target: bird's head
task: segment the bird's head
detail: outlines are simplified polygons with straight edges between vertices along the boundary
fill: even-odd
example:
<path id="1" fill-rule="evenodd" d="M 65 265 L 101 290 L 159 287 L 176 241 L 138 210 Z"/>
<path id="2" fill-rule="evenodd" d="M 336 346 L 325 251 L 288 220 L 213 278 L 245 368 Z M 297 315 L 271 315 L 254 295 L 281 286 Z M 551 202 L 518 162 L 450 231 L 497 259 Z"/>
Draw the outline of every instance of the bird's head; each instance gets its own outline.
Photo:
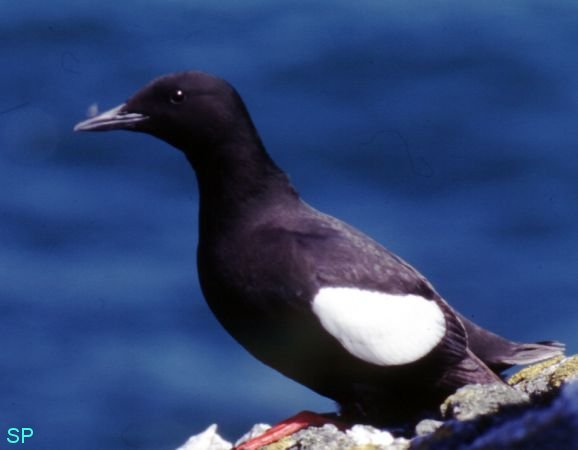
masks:
<path id="1" fill-rule="evenodd" d="M 254 128 L 242 100 L 233 87 L 224 80 L 202 72 L 184 72 L 164 76 L 154 80 L 139 91 L 123 104 L 81 122 L 74 127 L 74 131 L 104 131 L 120 129 L 147 133 L 157 137 L 182 150 L 190 157 L 197 158 L 202 157 L 201 152 L 208 148 L 216 148 L 222 143 L 232 139 L 237 141 L 245 135 L 254 135 Z"/>

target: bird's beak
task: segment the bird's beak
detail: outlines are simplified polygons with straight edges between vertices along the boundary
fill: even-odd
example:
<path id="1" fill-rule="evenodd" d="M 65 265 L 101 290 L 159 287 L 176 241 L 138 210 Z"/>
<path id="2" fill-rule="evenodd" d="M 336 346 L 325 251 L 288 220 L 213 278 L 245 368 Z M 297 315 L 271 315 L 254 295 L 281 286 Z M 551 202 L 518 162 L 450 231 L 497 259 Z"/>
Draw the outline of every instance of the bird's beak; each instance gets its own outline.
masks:
<path id="1" fill-rule="evenodd" d="M 118 129 L 130 129 L 134 128 L 134 125 L 149 118 L 147 116 L 139 113 L 129 112 L 125 110 L 126 104 L 121 104 L 121 105 L 83 121 L 75 125 L 74 131 L 104 131 Z"/>

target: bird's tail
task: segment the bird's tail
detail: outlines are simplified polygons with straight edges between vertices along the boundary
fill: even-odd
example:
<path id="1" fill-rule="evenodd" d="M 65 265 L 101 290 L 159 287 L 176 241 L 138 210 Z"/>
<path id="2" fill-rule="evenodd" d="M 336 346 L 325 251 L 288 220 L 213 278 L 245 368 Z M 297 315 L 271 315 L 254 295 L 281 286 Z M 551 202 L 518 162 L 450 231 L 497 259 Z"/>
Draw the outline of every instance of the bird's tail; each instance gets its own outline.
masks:
<path id="1" fill-rule="evenodd" d="M 479 326 L 460 315 L 459 317 L 465 327 L 468 337 L 468 344 L 471 351 L 489 367 L 494 371 L 498 373 L 514 365 L 524 365 L 534 363 L 554 357 L 564 355 L 565 345 L 556 341 L 545 341 L 534 343 L 519 343 L 510 341 Z"/>
<path id="2" fill-rule="evenodd" d="M 511 365 L 523 365 L 530 364 L 544 360 L 564 354 L 565 346 L 564 344 L 556 341 L 541 341 L 541 342 L 525 344 L 526 343 L 511 343 L 512 345 L 511 355 L 505 355 L 501 360 L 503 363 Z"/>

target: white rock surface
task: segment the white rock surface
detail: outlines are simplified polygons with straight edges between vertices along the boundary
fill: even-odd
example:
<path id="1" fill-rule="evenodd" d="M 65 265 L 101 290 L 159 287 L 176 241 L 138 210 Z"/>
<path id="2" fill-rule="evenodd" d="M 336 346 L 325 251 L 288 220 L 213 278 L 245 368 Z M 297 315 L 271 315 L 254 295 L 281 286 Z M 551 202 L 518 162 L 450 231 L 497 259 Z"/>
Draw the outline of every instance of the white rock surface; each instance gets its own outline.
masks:
<path id="1" fill-rule="evenodd" d="M 217 432 L 217 425 L 213 424 L 201 433 L 190 437 L 183 446 L 180 447 L 176 450 L 231 450 L 233 447 L 231 443 L 223 439 Z"/>
<path id="2" fill-rule="evenodd" d="M 258 436 L 259 436 L 272 427 L 267 424 L 259 423 L 261 424 L 255 424 L 251 429 L 235 442 L 235 447 Z"/>
<path id="3" fill-rule="evenodd" d="M 368 445 L 381 446 L 388 446 L 394 442 L 394 438 L 392 434 L 386 431 L 383 431 L 373 427 L 364 425 L 354 425 L 352 428 L 346 431 L 346 435 L 352 438 L 355 443 L 360 446 Z"/>

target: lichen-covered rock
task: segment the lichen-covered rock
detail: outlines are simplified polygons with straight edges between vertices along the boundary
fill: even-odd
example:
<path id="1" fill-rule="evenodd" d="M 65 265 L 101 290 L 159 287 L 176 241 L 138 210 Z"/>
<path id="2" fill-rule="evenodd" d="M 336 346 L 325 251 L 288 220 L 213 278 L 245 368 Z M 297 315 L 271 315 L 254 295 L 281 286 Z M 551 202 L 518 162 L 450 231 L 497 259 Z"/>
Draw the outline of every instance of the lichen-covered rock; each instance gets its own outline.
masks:
<path id="1" fill-rule="evenodd" d="M 521 370 L 508 379 L 508 384 L 518 391 L 526 393 L 534 400 L 550 396 L 556 393 L 561 386 L 573 380 L 578 378 L 578 354 L 571 357 L 557 357 L 528 367 Z"/>
<path id="2" fill-rule="evenodd" d="M 457 390 L 454 394 L 447 398 L 441 406 L 441 411 L 444 418 L 454 418 L 463 421 L 470 420 L 482 415 L 493 414 L 507 406 L 524 404 L 529 402 L 529 397 L 524 393 L 517 391 L 505 384 L 500 383 L 482 385 L 480 384 L 467 385 Z"/>
<path id="3" fill-rule="evenodd" d="M 455 420 L 446 423 L 438 430 L 428 437 L 413 439 L 410 450 L 555 450 L 578 449 L 578 383 L 574 383 L 567 386 L 559 397 L 549 405 L 538 408 L 532 407 L 512 413 L 493 416 L 484 416 L 477 419 L 463 422 Z"/>
<path id="4" fill-rule="evenodd" d="M 578 355 L 570 357 L 558 357 L 526 368 L 510 377 L 508 384 L 472 385 L 463 387 L 445 401 L 441 407 L 445 422 L 426 418 L 415 426 L 415 435 L 410 439 L 394 437 L 395 433 L 363 425 L 355 425 L 347 431 L 340 431 L 334 424 L 307 428 L 268 446 L 263 450 L 517 450 L 555 450 L 578 449 L 578 380 L 578 360 Z M 179 450 L 230 450 L 233 446 L 217 434 L 215 424 L 202 433 L 189 439 Z M 253 437 L 265 431 L 268 426 L 260 425 L 243 438 Z"/>
<path id="5" fill-rule="evenodd" d="M 463 444 L 470 442 L 482 433 L 485 427 L 483 423 L 487 419 L 480 419 L 473 421 L 467 421 L 463 422 L 456 420 L 451 420 L 445 423 L 434 432 L 428 435 L 415 437 L 411 441 L 410 446 L 410 450 L 455 450 L 460 449 Z"/>
<path id="6" fill-rule="evenodd" d="M 263 448 L 263 450 L 405 450 L 409 448 L 409 440 L 401 438 L 394 438 L 391 433 L 370 426 L 362 425 L 355 425 L 351 428 L 345 431 L 340 431 L 334 424 L 327 424 L 321 427 L 311 427 L 300 431 L 287 438 Z"/>
<path id="7" fill-rule="evenodd" d="M 578 449 L 578 383 L 573 383 L 564 388 L 562 394 L 549 406 L 537 409 L 530 409 L 518 417 L 504 422 L 492 428 L 474 440 L 469 448 L 471 450 L 495 450 L 536 449 L 545 450 Z"/>
<path id="8" fill-rule="evenodd" d="M 353 440 L 334 425 L 330 424 L 327 424 L 321 427 L 311 427 L 300 431 L 293 435 L 296 444 L 290 448 L 300 449 L 321 450 L 341 450 L 350 448 L 355 445 Z"/>
<path id="9" fill-rule="evenodd" d="M 531 366 L 512 376 L 509 382 L 518 388 L 523 397 L 532 399 L 528 402 L 516 403 L 516 395 L 510 397 L 511 392 L 507 389 L 495 388 L 495 385 L 473 385 L 462 388 L 444 402 L 446 409 L 453 409 L 453 419 L 447 421 L 432 434 L 412 439 L 410 450 L 539 450 L 578 449 L 578 382 L 572 382 L 576 377 L 576 367 L 578 356 L 568 358 L 558 358 Z M 481 401 L 482 405 L 478 412 L 487 409 L 487 413 L 477 414 L 475 401 Z M 490 398 L 486 401 L 482 399 L 486 394 Z"/>

